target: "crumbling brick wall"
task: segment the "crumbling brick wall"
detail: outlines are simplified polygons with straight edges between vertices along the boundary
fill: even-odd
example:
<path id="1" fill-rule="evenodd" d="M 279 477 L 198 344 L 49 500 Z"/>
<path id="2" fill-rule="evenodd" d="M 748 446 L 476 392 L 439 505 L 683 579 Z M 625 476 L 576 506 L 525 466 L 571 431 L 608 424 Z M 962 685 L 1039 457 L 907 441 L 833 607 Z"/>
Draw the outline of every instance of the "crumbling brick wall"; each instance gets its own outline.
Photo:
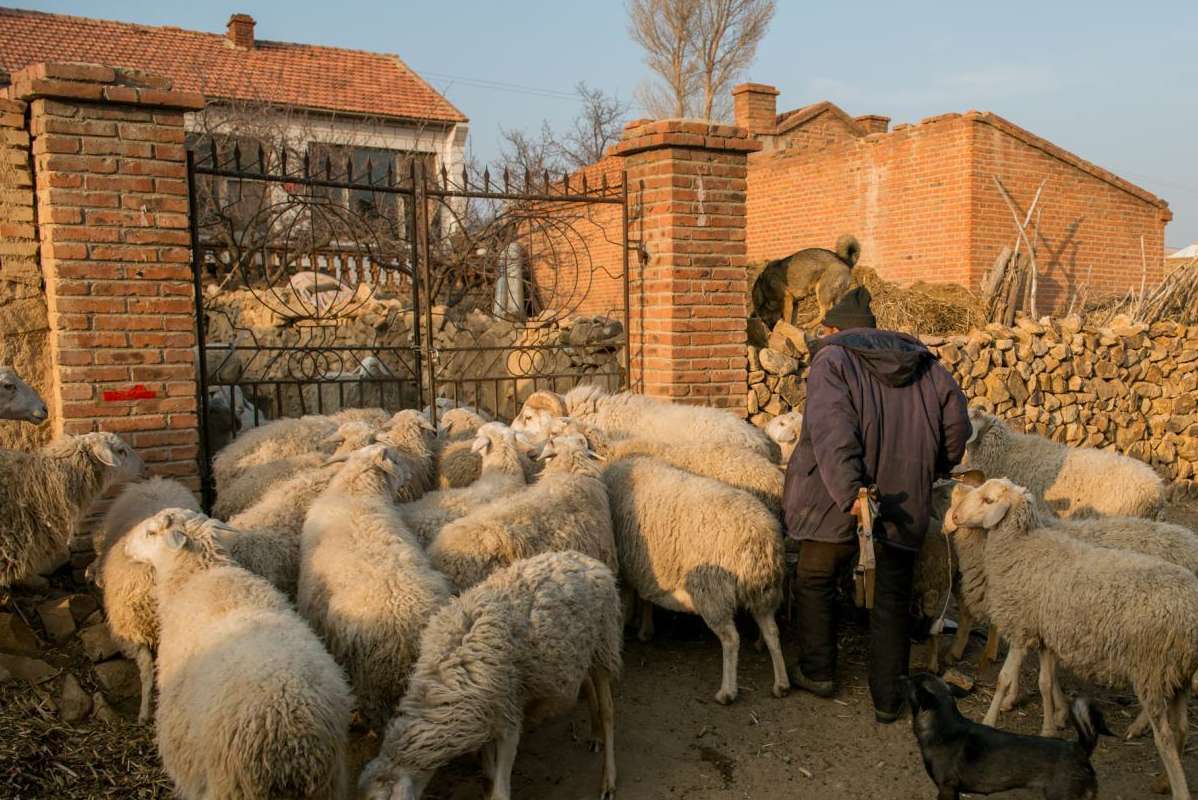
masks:
<path id="1" fill-rule="evenodd" d="M 48 349 L 49 328 L 38 255 L 29 137 L 25 121 L 26 104 L 20 101 L 0 99 L 0 363 L 12 367 L 44 396 L 48 396 L 51 380 Z M 12 449 L 30 449 L 46 442 L 52 431 L 52 423 L 36 427 L 25 423 L 0 421 L 0 447 Z"/>

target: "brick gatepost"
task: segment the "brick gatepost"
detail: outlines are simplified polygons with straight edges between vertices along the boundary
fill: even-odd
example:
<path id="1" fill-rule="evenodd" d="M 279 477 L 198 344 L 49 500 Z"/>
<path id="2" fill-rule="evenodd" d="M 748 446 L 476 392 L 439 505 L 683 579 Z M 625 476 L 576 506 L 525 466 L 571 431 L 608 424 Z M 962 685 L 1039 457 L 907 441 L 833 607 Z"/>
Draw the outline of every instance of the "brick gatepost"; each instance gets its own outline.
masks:
<path id="1" fill-rule="evenodd" d="M 50 398 L 57 433 L 118 432 L 140 451 L 153 473 L 181 478 L 194 489 L 198 488 L 194 294 L 192 279 L 183 112 L 201 109 L 205 99 L 196 93 L 172 91 L 168 79 L 98 65 L 49 63 L 32 65 L 13 74 L 8 96 L 27 102 L 34 163 L 37 223 L 50 326 L 50 358 L 54 379 Z"/>
<path id="2" fill-rule="evenodd" d="M 630 122 L 613 153 L 624 158 L 631 203 L 640 217 L 632 226 L 642 230 L 648 261 L 633 274 L 630 325 L 633 354 L 632 387 L 644 393 L 683 402 L 723 407 L 744 414 L 747 387 L 746 326 L 748 299 L 746 244 L 746 194 L 747 154 L 762 147 L 740 127 L 679 120 Z"/>

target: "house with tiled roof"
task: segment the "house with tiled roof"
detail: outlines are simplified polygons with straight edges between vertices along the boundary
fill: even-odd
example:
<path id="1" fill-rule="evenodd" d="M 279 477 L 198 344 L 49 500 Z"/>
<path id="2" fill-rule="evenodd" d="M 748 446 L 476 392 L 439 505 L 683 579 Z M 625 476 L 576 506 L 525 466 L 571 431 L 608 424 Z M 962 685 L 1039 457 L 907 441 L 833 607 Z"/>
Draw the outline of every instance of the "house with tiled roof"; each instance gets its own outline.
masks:
<path id="1" fill-rule="evenodd" d="M 400 174 L 411 157 L 425 158 L 431 168 L 456 173 L 462 166 L 468 123 L 467 117 L 395 55 L 257 38 L 256 21 L 247 14 L 232 14 L 224 34 L 193 31 L 171 26 L 153 26 L 0 7 L 0 90 L 12 73 L 37 62 L 87 62 L 141 71 L 169 78 L 174 89 L 202 93 L 209 106 L 186 117 L 191 147 L 205 147 L 204 139 L 224 139 L 224 143 L 243 138 L 247 129 L 268 130 L 296 156 L 323 156 L 335 148 L 339 156 L 353 161 L 355 174 L 362 175 L 367 164 L 381 175 L 388 167 Z M 370 198 L 356 198 L 357 202 L 372 202 Z"/>

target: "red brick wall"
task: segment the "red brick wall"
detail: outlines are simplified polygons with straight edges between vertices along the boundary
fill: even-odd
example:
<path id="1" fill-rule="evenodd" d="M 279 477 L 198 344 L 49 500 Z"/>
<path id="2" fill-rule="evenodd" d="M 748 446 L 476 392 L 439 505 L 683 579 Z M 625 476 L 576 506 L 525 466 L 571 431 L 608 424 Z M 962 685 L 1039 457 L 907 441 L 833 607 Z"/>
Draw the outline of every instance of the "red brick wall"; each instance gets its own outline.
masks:
<path id="1" fill-rule="evenodd" d="M 161 80 L 139 74 L 138 80 L 103 66 L 42 64 L 15 73 L 10 93 L 28 102 L 36 182 L 38 228 L 51 331 L 51 360 L 56 373 L 52 396 L 45 399 L 56 409 L 56 432 L 76 434 L 100 429 L 119 433 L 138 449 L 154 473 L 181 477 L 198 487 L 194 300 L 191 278 L 183 111 L 203 107 L 199 95 L 168 91 Z M 105 390 L 127 390 L 138 383 L 157 396 L 151 399 L 104 400 Z"/>
<path id="2" fill-rule="evenodd" d="M 970 139 L 968 127 L 959 118 L 903 128 L 891 133 L 850 139 L 819 149 L 792 149 L 749 156 L 747 246 L 750 263 L 778 258 L 808 246 L 832 247 L 840 233 L 853 233 L 862 243 L 861 263 L 877 267 L 886 279 L 903 282 L 925 279 L 963 282 L 969 273 L 969 180 Z"/>
<path id="3" fill-rule="evenodd" d="M 997 175 L 1020 206 L 1026 209 L 1040 180 L 1047 176 L 1038 250 L 1043 276 L 1039 298 L 1042 313 L 1067 303 L 1072 290 L 1093 264 L 1091 297 L 1103 291 L 1120 291 L 1139 286 L 1141 273 L 1139 236 L 1143 235 L 1150 283 L 1161 276 L 1164 226 L 1171 216 L 1162 200 L 996 116 L 971 112 L 965 115 L 950 114 L 876 134 L 815 148 L 793 148 L 749 157 L 748 252 L 751 263 L 779 257 L 808 246 L 830 247 L 841 233 L 854 233 L 862 243 L 861 263 L 875 267 L 883 277 L 903 284 L 918 280 L 959 283 L 975 289 L 1003 246 L 1014 243 L 1013 221 L 992 180 Z"/>
<path id="4" fill-rule="evenodd" d="M 620 205 L 547 203 L 532 215 L 534 228 L 527 239 L 533 289 L 543 307 L 567 310 L 571 314 L 602 314 L 622 320 L 624 303 L 624 268 L 622 258 L 622 213 Z M 581 192 L 584 174 L 589 190 L 601 189 L 605 177 L 611 194 L 623 184 L 623 159 L 609 156 L 571 176 L 569 187 L 571 193 Z"/>
<path id="5" fill-rule="evenodd" d="M 634 275 L 631 330 L 634 366 L 634 388 L 651 395 L 744 411 L 747 374 L 745 325 L 747 292 L 745 243 L 746 153 L 761 147 L 740 128 L 689 121 L 633 122 L 614 152 L 625 157 L 629 186 L 635 192 L 648 262 Z"/>
<path id="6" fill-rule="evenodd" d="M 776 137 L 773 146 L 776 150 L 793 149 L 798 150 L 819 149 L 858 138 L 856 133 L 843 118 L 828 109 L 790 130 L 785 130 L 785 121 L 780 128 L 784 131 Z"/>
<path id="7" fill-rule="evenodd" d="M 971 259 L 977 279 L 989 268 L 1005 244 L 1013 244 L 1015 223 L 992 178 L 996 175 L 1022 210 L 1028 207 L 1042 179 L 1047 178 L 1038 208 L 1042 209 L 1037 249 L 1039 309 L 1043 312 L 1068 303 L 1074 292 L 1090 276 L 1090 297 L 1139 287 L 1143 270 L 1139 238 L 1143 236 L 1149 286 L 1163 276 L 1164 227 L 1171 214 L 1152 195 L 1087 162 L 1081 162 L 1050 143 L 994 115 L 978 115 L 973 118 L 973 196 Z"/>

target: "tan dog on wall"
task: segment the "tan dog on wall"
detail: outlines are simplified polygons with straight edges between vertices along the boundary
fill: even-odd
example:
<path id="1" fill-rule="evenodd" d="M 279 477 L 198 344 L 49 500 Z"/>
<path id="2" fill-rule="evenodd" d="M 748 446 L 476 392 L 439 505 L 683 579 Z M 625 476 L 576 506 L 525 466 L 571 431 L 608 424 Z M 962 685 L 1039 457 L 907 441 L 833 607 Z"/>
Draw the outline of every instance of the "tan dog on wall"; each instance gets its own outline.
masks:
<path id="1" fill-rule="evenodd" d="M 852 234 L 843 234 L 837 241 L 835 251 L 822 248 L 809 248 L 801 250 L 785 258 L 769 262 L 753 284 L 752 301 L 758 315 L 771 330 L 780 318 L 792 324 L 797 299 L 814 293 L 819 306 L 819 320 L 852 286 L 852 269 L 860 254 L 860 244 Z"/>

